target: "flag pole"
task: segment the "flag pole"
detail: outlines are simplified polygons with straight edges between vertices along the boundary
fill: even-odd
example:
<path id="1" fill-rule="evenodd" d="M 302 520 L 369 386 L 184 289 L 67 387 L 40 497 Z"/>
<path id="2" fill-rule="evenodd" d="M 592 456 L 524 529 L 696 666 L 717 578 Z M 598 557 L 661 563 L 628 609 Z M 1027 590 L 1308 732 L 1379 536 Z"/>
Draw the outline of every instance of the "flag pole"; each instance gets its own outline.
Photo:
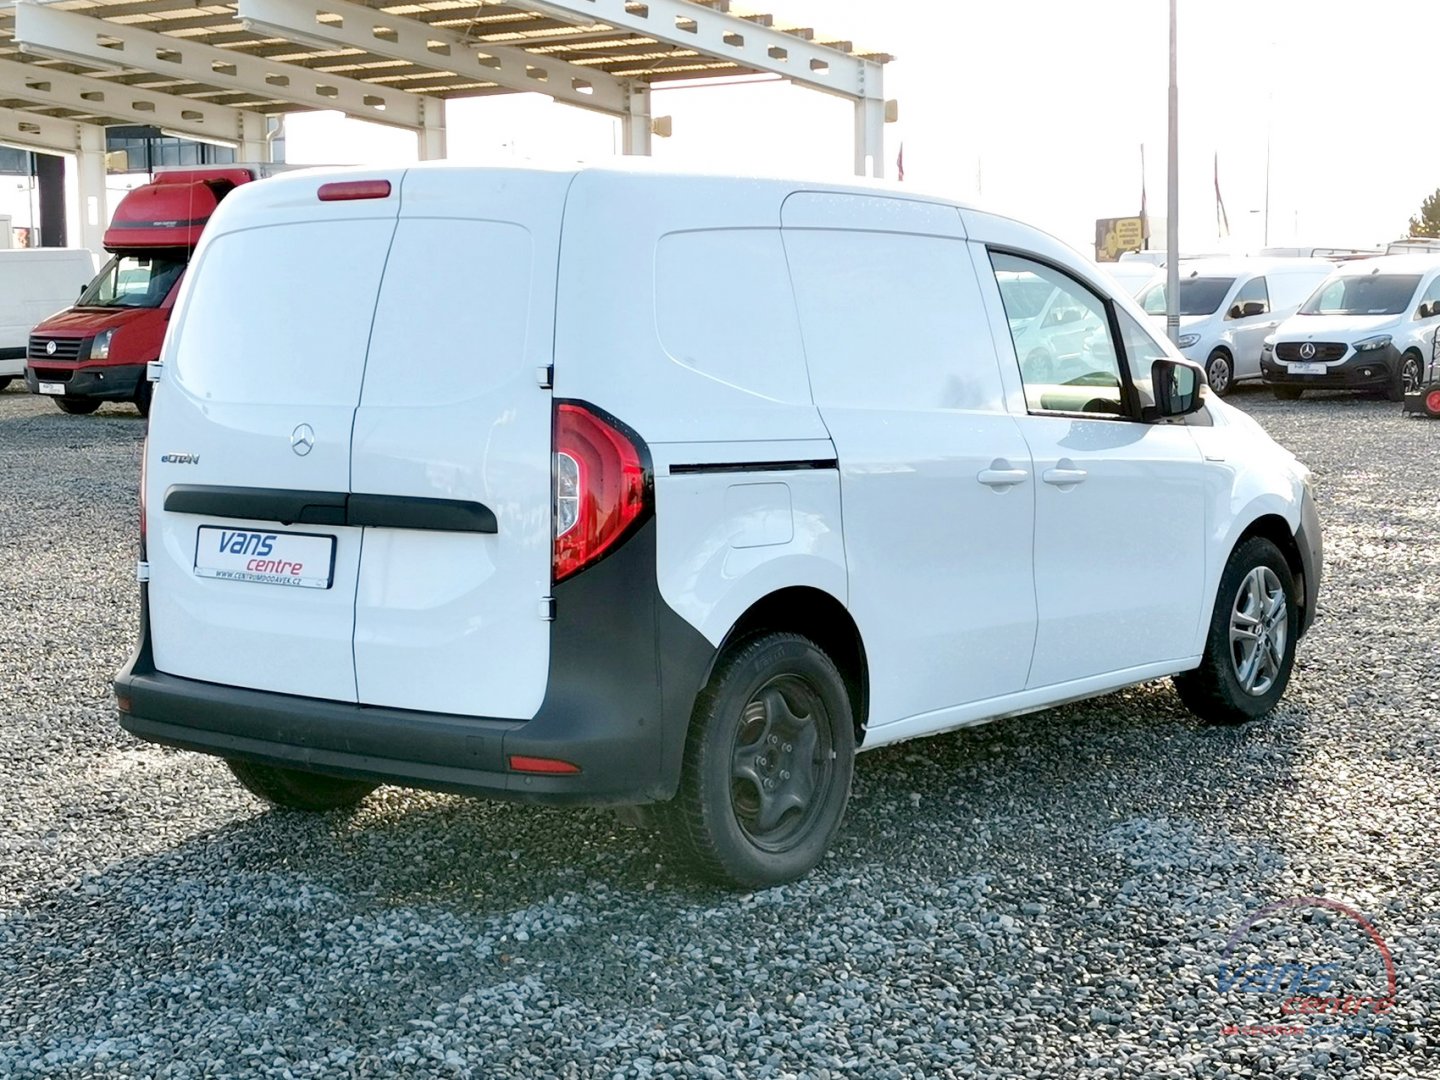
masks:
<path id="1" fill-rule="evenodd" d="M 1177 0 L 1169 0 L 1169 76 L 1168 99 L 1168 167 L 1167 190 L 1166 322 L 1167 334 L 1172 343 L 1178 342 L 1179 328 L 1178 294 L 1179 290 L 1178 243 L 1179 194 L 1178 175 L 1178 95 L 1177 72 Z"/>

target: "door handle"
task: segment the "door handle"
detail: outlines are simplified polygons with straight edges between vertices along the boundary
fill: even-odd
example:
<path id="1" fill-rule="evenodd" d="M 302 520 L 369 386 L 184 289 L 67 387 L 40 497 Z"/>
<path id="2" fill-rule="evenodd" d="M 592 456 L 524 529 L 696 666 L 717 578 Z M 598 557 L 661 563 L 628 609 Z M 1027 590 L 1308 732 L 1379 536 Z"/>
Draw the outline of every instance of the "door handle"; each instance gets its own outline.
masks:
<path id="1" fill-rule="evenodd" d="M 1003 460 L 997 460 L 988 468 L 983 470 L 978 474 L 977 479 L 980 483 L 997 490 L 1004 490 L 1024 482 L 1029 478 L 1028 470 L 1011 467 L 1009 463 Z"/>
<path id="2" fill-rule="evenodd" d="M 1076 468 L 1073 463 L 1063 459 L 1056 466 L 1044 471 L 1042 478 L 1045 483 L 1062 488 L 1076 486 L 1087 478 L 1088 474 L 1085 470 Z"/>

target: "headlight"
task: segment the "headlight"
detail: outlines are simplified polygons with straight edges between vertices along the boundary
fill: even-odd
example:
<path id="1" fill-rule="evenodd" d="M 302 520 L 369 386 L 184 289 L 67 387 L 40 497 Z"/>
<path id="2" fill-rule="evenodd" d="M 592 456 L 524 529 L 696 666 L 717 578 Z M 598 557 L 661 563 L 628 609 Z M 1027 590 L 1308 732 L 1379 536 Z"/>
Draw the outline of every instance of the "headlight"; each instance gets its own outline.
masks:
<path id="1" fill-rule="evenodd" d="M 90 359 L 98 360 L 108 359 L 112 337 L 114 332 L 113 328 L 104 331 L 97 335 L 91 344 Z"/>
<path id="2" fill-rule="evenodd" d="M 1193 346 L 1199 342 L 1201 336 L 1197 333 L 1181 334 L 1177 340 L 1177 346 L 1181 348 L 1187 348 Z"/>
<path id="3" fill-rule="evenodd" d="M 1354 347 L 1357 352 L 1373 351 L 1390 346 L 1392 342 L 1392 335 L 1377 335 L 1354 343 Z"/>
<path id="4" fill-rule="evenodd" d="M 1269 353 L 1273 352 L 1275 342 L 1273 337 L 1265 339 L 1262 344 L 1262 353 Z"/>

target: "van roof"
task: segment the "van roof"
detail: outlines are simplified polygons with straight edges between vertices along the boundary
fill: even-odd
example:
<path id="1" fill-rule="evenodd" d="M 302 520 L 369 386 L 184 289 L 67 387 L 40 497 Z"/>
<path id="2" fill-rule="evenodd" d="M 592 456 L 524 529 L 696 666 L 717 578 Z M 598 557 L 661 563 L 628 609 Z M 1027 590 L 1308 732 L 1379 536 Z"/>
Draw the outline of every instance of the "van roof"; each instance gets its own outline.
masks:
<path id="1" fill-rule="evenodd" d="M 1423 274 L 1432 270 L 1440 269 L 1440 252 L 1387 255 L 1344 262 L 1337 266 L 1336 274 L 1347 276 L 1364 276 L 1377 273 L 1396 274 L 1394 273 Z"/>
<path id="2" fill-rule="evenodd" d="M 1182 279 L 1193 274 L 1203 277 L 1214 277 L 1271 274 L 1288 270 L 1308 270 L 1328 275 L 1336 266 L 1327 259 L 1302 257 L 1272 257 L 1220 257 L 1180 261 L 1180 272 Z"/>

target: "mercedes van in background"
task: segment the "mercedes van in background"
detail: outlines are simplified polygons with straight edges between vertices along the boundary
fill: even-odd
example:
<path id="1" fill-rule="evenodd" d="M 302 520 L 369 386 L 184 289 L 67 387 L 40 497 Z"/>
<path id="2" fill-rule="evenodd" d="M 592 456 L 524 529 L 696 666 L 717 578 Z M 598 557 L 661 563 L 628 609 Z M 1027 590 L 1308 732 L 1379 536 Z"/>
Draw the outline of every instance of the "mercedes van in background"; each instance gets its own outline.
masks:
<path id="1" fill-rule="evenodd" d="M 1183 355 L 1204 366 L 1210 388 L 1217 394 L 1227 394 L 1237 382 L 1260 378 L 1263 343 L 1285 317 L 1289 317 L 1333 270 L 1335 264 L 1323 259 L 1206 259 L 1180 263 L 1180 336 L 1177 343 Z M 1166 314 L 1166 287 L 1161 280 L 1141 294 L 1141 303 L 1163 334 Z"/>
<path id="2" fill-rule="evenodd" d="M 1245 416 L 1204 392 L 1202 372 L 1153 335 L 1142 310 L 1072 249 L 1017 221 L 888 187 L 679 175 L 637 163 L 582 170 L 443 166 L 292 174 L 239 188 L 220 205 L 196 252 L 160 362 L 144 463 L 140 539 L 141 643 L 115 684 L 122 726 L 149 740 L 222 756 L 245 787 L 276 804 L 317 810 L 355 804 L 382 782 L 545 803 L 638 807 L 706 875 L 750 887 L 793 879 L 816 865 L 842 822 L 856 752 L 1171 676 L 1188 706 L 1215 722 L 1243 722 L 1275 706 L 1316 608 L 1321 572 L 1320 530 L 1305 468 Z M 1089 367 L 1060 383 L 1037 380 L 1022 369 L 1002 279 L 1057 293 L 1096 330 L 1077 354 Z"/>
<path id="3" fill-rule="evenodd" d="M 1379 257 L 1341 264 L 1292 317 L 1282 322 L 1266 346 L 1262 366 L 1264 381 L 1280 399 L 1298 399 L 1306 389 L 1378 389 L 1394 402 L 1420 388 L 1428 361 L 1434 353 L 1440 321 L 1440 254 L 1410 254 Z"/>
<path id="4" fill-rule="evenodd" d="M 23 376 L 29 334 L 32 328 L 57 312 L 70 306 L 95 273 L 95 258 L 87 249 L 53 248 L 29 249 L 0 249 L 0 391 L 7 387 L 12 379 Z"/>
<path id="5" fill-rule="evenodd" d="M 144 377 L 147 362 L 157 359 L 180 282 L 192 251 L 217 204 L 233 189 L 285 167 L 272 165 L 231 165 L 159 169 L 152 181 L 128 192 L 122 199 L 102 240 L 111 257 L 76 301 L 73 291 L 62 306 L 74 305 L 34 326 L 29 338 L 25 375 L 30 392 L 51 396 L 62 411 L 73 414 L 94 413 L 104 401 L 132 401 L 143 415 L 148 414 L 151 387 Z"/>

